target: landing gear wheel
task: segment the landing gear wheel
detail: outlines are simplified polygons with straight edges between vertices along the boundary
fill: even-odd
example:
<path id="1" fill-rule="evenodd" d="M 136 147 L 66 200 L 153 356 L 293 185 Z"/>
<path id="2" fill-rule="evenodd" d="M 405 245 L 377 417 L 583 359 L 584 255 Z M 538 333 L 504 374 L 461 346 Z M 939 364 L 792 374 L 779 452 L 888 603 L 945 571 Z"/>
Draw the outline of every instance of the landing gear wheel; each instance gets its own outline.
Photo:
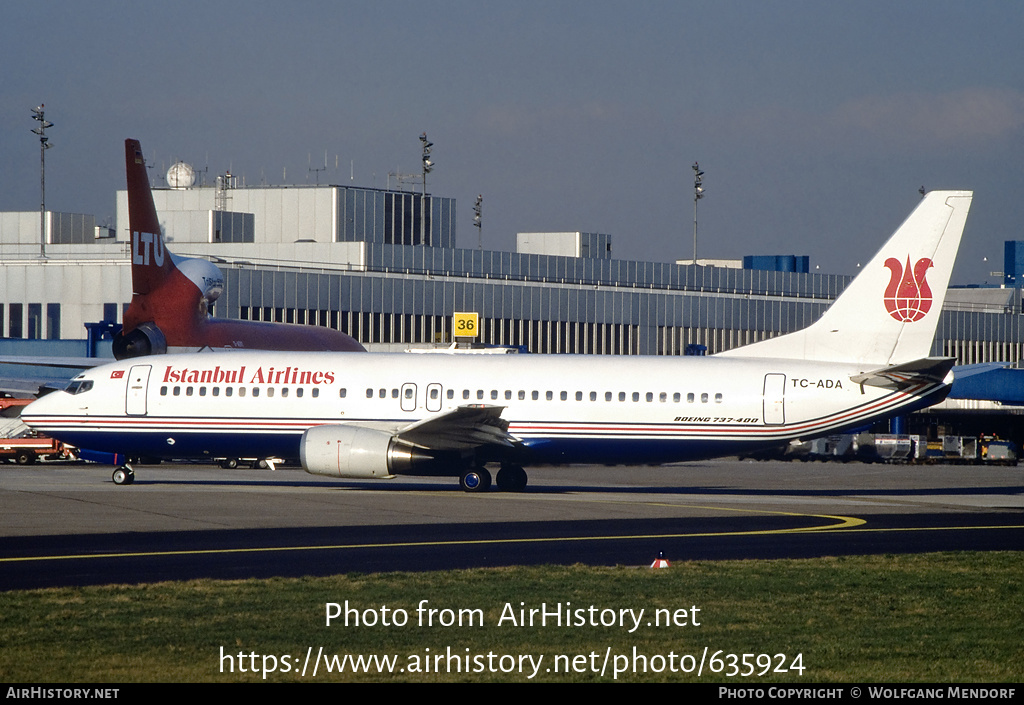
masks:
<path id="1" fill-rule="evenodd" d="M 129 485 L 133 483 L 135 478 L 134 471 L 128 466 L 119 466 L 112 472 L 112 480 L 117 485 Z"/>
<path id="2" fill-rule="evenodd" d="M 221 461 L 220 464 L 221 468 L 226 469 L 234 469 L 238 467 L 238 460 L 233 458 L 228 458 Z"/>
<path id="3" fill-rule="evenodd" d="M 528 481 L 528 477 L 526 472 L 521 466 L 515 465 L 501 467 L 496 478 L 498 488 L 503 491 L 516 492 L 524 491 Z"/>
<path id="4" fill-rule="evenodd" d="M 483 492 L 488 490 L 491 485 L 491 476 L 488 470 L 482 467 L 469 469 L 460 476 L 460 487 L 467 492 Z"/>

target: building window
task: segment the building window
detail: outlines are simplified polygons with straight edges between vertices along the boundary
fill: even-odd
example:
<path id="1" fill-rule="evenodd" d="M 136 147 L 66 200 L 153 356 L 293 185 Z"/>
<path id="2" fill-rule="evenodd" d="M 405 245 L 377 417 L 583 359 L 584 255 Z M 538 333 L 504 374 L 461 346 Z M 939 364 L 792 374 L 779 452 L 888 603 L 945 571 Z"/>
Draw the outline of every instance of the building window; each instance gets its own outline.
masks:
<path id="1" fill-rule="evenodd" d="M 9 338 L 23 338 L 23 304 L 9 304 Z"/>
<path id="2" fill-rule="evenodd" d="M 49 303 L 47 306 L 47 338 L 53 340 L 60 339 L 61 327 L 61 304 L 57 303 Z"/>
<path id="3" fill-rule="evenodd" d="M 27 338 L 32 339 L 40 339 L 42 336 L 42 306 L 38 303 L 28 303 L 27 334 Z"/>

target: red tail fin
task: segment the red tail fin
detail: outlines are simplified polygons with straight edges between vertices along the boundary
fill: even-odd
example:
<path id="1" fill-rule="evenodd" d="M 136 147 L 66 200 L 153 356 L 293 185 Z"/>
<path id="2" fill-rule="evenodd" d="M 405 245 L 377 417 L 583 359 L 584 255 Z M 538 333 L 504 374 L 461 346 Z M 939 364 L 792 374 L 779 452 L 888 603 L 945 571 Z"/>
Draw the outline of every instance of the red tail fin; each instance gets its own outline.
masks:
<path id="1" fill-rule="evenodd" d="M 139 140 L 129 139 L 125 141 L 129 226 L 131 234 L 132 276 L 134 294 L 143 295 L 153 292 L 175 267 L 164 245 Z"/>
<path id="2" fill-rule="evenodd" d="M 125 143 L 127 188 L 132 268 L 133 298 L 123 317 L 123 334 L 129 334 L 143 323 L 152 322 L 167 334 L 191 331 L 204 316 L 197 310 L 201 294 L 196 286 L 180 275 L 164 243 L 139 141 L 129 138 Z"/>

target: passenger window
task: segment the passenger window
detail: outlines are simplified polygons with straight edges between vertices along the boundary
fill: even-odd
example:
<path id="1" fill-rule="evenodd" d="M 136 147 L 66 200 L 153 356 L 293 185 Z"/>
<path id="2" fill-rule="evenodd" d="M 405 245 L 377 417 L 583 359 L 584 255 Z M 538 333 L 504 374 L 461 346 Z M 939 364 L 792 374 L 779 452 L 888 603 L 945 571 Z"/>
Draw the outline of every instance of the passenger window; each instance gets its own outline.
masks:
<path id="1" fill-rule="evenodd" d="M 220 395 L 220 391 L 219 387 L 213 387 L 212 390 L 212 396 L 216 397 Z"/>
<path id="2" fill-rule="evenodd" d="M 304 391 L 302 387 L 296 389 L 296 396 L 300 398 L 303 397 Z"/>
<path id="3" fill-rule="evenodd" d="M 238 394 L 239 397 L 245 397 L 246 395 L 246 388 L 244 387 L 239 387 Z"/>
<path id="4" fill-rule="evenodd" d="M 493 401 L 498 399 L 498 390 L 491 390 L 490 397 Z"/>
<path id="5" fill-rule="evenodd" d="M 653 402 L 654 397 L 652 392 L 647 392 L 645 398 L 647 402 Z"/>
<path id="6" fill-rule="evenodd" d="M 681 394 L 677 392 L 673 394 L 673 402 L 678 404 L 681 400 Z"/>
<path id="7" fill-rule="evenodd" d="M 467 399 L 466 400 L 470 399 L 470 390 L 466 389 L 464 390 L 463 391 L 463 399 Z"/>
<path id="8" fill-rule="evenodd" d="M 716 393 L 715 396 L 715 403 L 722 403 L 723 399 L 723 397 L 722 393 Z"/>
<path id="9" fill-rule="evenodd" d="M 199 396 L 204 397 L 206 396 L 206 387 L 202 385 L 199 389 Z"/>
<path id="10" fill-rule="evenodd" d="M 531 398 L 535 401 L 539 399 L 539 393 L 537 390 L 533 390 L 531 394 Z"/>
<path id="11" fill-rule="evenodd" d="M 550 390 L 546 391 L 545 396 L 546 400 L 549 401 L 553 400 L 553 391 Z"/>
<path id="12" fill-rule="evenodd" d="M 160 395 L 163 396 L 167 396 L 168 389 L 165 385 L 160 388 Z"/>
<path id="13" fill-rule="evenodd" d="M 590 394 L 590 398 L 589 396 L 591 402 L 597 401 L 597 392 L 595 391 L 591 391 Z"/>
<path id="14" fill-rule="evenodd" d="M 512 391 L 510 390 L 505 390 L 504 398 L 507 400 L 511 400 L 512 398 Z"/>
<path id="15" fill-rule="evenodd" d="M 371 398 L 373 397 L 373 390 L 369 388 L 366 391 L 366 398 L 370 399 Z"/>
<path id="16" fill-rule="evenodd" d="M 286 387 L 281 389 L 281 396 L 284 397 L 288 397 L 289 393 L 289 389 Z M 342 396 L 344 396 L 343 393 Z"/>
<path id="17" fill-rule="evenodd" d="M 257 387 L 253 387 L 252 390 L 252 396 L 254 397 L 258 397 L 260 393 L 260 389 Z"/>
<path id="18" fill-rule="evenodd" d="M 233 395 L 233 388 L 229 387 L 225 387 L 225 396 L 230 397 Z"/>
<path id="19" fill-rule="evenodd" d="M 406 399 L 412 399 L 413 397 L 413 390 L 410 386 L 410 388 L 406 388 L 404 391 L 404 395 Z"/>
<path id="20" fill-rule="evenodd" d="M 708 393 L 702 393 L 701 396 L 701 403 L 707 403 L 708 401 Z"/>
<path id="21" fill-rule="evenodd" d="M 519 390 L 518 393 L 518 399 L 521 400 L 525 400 L 526 396 L 525 390 Z"/>
<path id="22" fill-rule="evenodd" d="M 619 392 L 618 397 L 619 402 L 623 402 L 626 401 L 626 393 L 624 392 Z"/>
<path id="23" fill-rule="evenodd" d="M 399 391 L 396 387 L 391 390 L 391 398 L 394 399 L 398 399 L 399 397 Z"/>
<path id="24" fill-rule="evenodd" d="M 667 402 L 667 393 L 663 392 L 661 392 L 659 396 L 659 400 L 662 404 Z"/>
<path id="25" fill-rule="evenodd" d="M 382 399 L 386 398 L 387 394 L 387 390 L 382 388 L 378 390 L 378 397 Z"/>
<path id="26" fill-rule="evenodd" d="M 692 404 L 695 400 L 695 396 L 693 392 L 687 394 L 687 402 Z"/>
<path id="27" fill-rule="evenodd" d="M 561 391 L 560 394 L 560 400 L 562 401 L 566 401 L 567 399 L 567 392 L 565 391 Z"/>
<path id="28" fill-rule="evenodd" d="M 605 393 L 605 401 L 610 403 L 613 399 L 613 393 L 609 391 Z"/>
<path id="29" fill-rule="evenodd" d="M 477 399 L 479 400 L 483 400 L 485 395 L 484 390 L 480 389 L 481 390 L 477 390 Z"/>
<path id="30" fill-rule="evenodd" d="M 275 392 L 274 388 L 270 387 L 272 388 L 268 388 L 267 392 L 267 396 L 272 398 L 273 397 Z"/>
<path id="31" fill-rule="evenodd" d="M 317 388 L 313 388 L 312 393 L 312 397 L 316 399 L 319 395 L 319 389 Z"/>
<path id="32" fill-rule="evenodd" d="M 637 402 L 640 400 L 640 396 L 638 392 L 633 392 L 632 395 L 632 400 L 633 402 Z"/>

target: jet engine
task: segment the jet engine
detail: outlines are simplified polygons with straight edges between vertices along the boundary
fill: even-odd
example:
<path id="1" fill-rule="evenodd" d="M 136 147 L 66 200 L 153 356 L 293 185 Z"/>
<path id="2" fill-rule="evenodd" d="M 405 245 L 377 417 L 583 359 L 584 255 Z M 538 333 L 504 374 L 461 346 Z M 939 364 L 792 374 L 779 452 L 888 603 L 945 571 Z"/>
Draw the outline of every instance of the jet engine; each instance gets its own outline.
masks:
<path id="1" fill-rule="evenodd" d="M 440 474 L 442 462 L 429 452 L 398 440 L 387 432 L 355 425 L 323 425 L 310 428 L 304 433 L 300 443 L 300 457 L 303 468 L 309 473 L 341 478 L 389 478 L 399 474 Z"/>
<path id="2" fill-rule="evenodd" d="M 216 265 L 204 259 L 178 257 L 172 254 L 173 259 L 178 270 L 198 288 L 207 304 L 211 305 L 220 295 L 224 287 L 224 275 Z"/>
<path id="3" fill-rule="evenodd" d="M 160 329 L 153 322 L 147 322 L 139 325 L 126 335 L 123 331 L 118 333 L 112 342 L 112 351 L 115 359 L 119 360 L 156 354 L 164 354 L 167 350 L 166 338 Z"/>

